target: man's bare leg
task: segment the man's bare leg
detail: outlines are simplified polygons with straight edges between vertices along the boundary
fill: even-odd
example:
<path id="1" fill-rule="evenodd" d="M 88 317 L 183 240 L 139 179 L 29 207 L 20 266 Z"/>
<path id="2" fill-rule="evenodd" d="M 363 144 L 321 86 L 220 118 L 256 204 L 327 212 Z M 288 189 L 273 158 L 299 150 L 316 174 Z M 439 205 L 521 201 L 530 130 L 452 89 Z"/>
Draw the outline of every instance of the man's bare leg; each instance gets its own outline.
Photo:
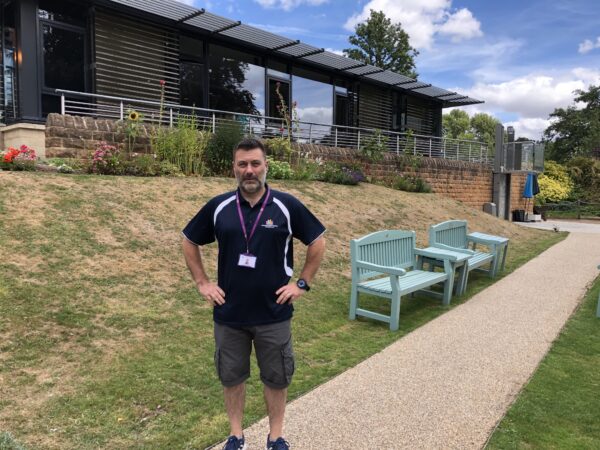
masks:
<path id="1" fill-rule="evenodd" d="M 243 415 L 245 400 L 245 383 L 241 383 L 232 387 L 224 387 L 225 408 L 229 418 L 231 431 L 230 430 L 230 435 L 234 435 L 239 438 L 241 438 L 243 433 L 242 426 Z"/>
<path id="2" fill-rule="evenodd" d="M 275 389 L 264 386 L 264 395 L 269 417 L 270 433 L 270 440 L 274 441 L 278 438 L 283 436 L 283 429 L 285 410 L 287 395 L 287 388 L 281 389 Z"/>

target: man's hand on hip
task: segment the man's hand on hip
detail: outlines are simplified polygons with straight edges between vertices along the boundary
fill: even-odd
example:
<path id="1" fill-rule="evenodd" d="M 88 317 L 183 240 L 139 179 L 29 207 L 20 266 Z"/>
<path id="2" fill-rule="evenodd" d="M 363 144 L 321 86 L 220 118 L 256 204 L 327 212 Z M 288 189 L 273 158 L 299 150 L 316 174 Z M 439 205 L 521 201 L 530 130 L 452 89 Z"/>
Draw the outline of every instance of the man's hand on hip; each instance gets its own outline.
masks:
<path id="1" fill-rule="evenodd" d="M 276 302 L 277 304 L 292 303 L 300 297 L 307 291 L 300 289 L 295 283 L 291 283 L 280 288 L 276 291 L 276 295 L 278 295 Z"/>
<path id="2" fill-rule="evenodd" d="M 204 297 L 207 302 L 213 306 L 217 305 L 221 305 L 225 303 L 225 293 L 216 283 L 210 282 L 206 282 L 208 283 L 197 284 L 197 288 L 202 297 Z"/>

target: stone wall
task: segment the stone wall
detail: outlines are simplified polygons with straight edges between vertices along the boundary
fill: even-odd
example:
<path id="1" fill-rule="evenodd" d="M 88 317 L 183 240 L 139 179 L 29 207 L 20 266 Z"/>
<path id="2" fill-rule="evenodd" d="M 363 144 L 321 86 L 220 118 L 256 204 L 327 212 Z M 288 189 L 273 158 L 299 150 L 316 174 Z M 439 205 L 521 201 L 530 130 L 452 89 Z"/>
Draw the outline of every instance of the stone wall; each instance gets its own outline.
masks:
<path id="1" fill-rule="evenodd" d="M 47 119 L 46 128 L 46 157 L 62 157 L 86 159 L 90 157 L 98 143 L 103 141 L 122 149 L 126 144 L 126 136 L 122 126 L 114 120 L 55 114 L 50 114 Z M 137 136 L 132 150 L 139 153 L 151 151 L 149 135 L 152 127 L 140 123 Z"/>
<path id="2" fill-rule="evenodd" d="M 367 175 L 377 178 L 386 178 L 402 174 L 419 176 L 431 185 L 433 192 L 464 202 L 468 206 L 481 210 L 484 203 L 492 201 L 493 177 L 491 167 L 469 162 L 424 157 L 419 160 L 418 167 L 413 167 L 401 156 L 386 153 L 384 161 L 374 164 L 362 164 Z M 97 144 L 102 141 L 121 148 L 125 145 L 126 137 L 121 126 L 113 120 L 54 114 L 50 114 L 47 121 L 46 132 L 46 157 L 57 157 L 89 158 Z M 327 147 L 311 144 L 301 144 L 301 151 L 310 152 L 311 156 L 341 162 L 362 162 L 358 152 L 352 149 Z M 525 204 L 522 195 L 525 179 L 525 174 L 514 174 L 511 178 L 511 209 L 524 209 Z M 150 140 L 151 126 L 140 124 L 138 137 L 136 138 L 134 152 L 151 152 Z"/>

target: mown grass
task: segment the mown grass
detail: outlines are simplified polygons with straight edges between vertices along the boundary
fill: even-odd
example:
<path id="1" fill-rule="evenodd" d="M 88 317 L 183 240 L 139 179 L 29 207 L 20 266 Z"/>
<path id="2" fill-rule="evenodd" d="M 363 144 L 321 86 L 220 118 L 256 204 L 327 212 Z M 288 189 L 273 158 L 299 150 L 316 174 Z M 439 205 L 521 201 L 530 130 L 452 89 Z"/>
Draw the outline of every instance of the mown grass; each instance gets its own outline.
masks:
<path id="1" fill-rule="evenodd" d="M 212 311 L 200 300 L 189 278 L 179 250 L 179 231 L 206 199 L 232 185 L 230 180 L 193 179 L 157 180 L 84 176 L 58 176 L 32 173 L 0 178 L 0 187 L 11 193 L 27 192 L 26 201 L 19 194 L 4 196 L 0 207 L 0 281 L 0 430 L 6 441 L 32 449 L 143 449 L 203 448 L 222 439 L 229 430 L 223 408 L 221 389 L 213 370 Z M 427 224 L 452 216 L 465 216 L 483 231 L 506 232 L 512 239 L 504 276 L 566 235 L 521 228 L 478 213 L 450 200 L 391 191 L 378 187 L 339 187 L 296 182 L 281 187 L 295 190 L 328 225 L 328 254 L 313 289 L 297 305 L 293 329 L 298 368 L 289 394 L 292 400 L 378 351 L 418 327 L 448 310 L 437 301 L 427 297 L 403 300 L 400 331 L 392 334 L 385 324 L 367 320 L 347 321 L 349 289 L 347 244 L 350 239 L 380 228 L 414 228 L 422 240 Z M 248 388 L 245 425 L 252 423 L 266 414 L 255 364 Z M 466 296 L 452 299 L 452 308 L 492 283 L 488 277 L 473 275 Z M 387 303 L 375 298 L 365 299 L 374 309 L 387 310 Z M 216 246 L 205 249 L 206 261 L 215 261 Z M 296 265 L 300 265 L 304 254 L 299 246 Z M 347 212 L 348 203 L 357 209 Z"/>
<path id="2" fill-rule="evenodd" d="M 598 278 L 580 306 L 569 321 L 531 379 L 499 425 L 486 448 L 492 449 L 600 449 L 600 318 L 595 317 L 600 285 L 600 278 Z"/>

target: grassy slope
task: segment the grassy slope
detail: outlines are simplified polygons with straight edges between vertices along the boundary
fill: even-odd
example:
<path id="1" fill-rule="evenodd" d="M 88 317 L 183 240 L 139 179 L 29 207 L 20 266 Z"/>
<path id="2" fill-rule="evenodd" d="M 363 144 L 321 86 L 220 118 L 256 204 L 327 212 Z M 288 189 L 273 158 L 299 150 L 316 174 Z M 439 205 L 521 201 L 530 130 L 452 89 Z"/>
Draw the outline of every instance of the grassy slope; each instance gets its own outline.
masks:
<path id="1" fill-rule="evenodd" d="M 600 377 L 600 319 L 595 316 L 600 286 L 600 278 L 598 278 L 582 304 L 567 324 L 536 372 L 494 433 L 487 448 L 492 449 L 600 449 L 600 411 L 599 407 Z"/>
<path id="2" fill-rule="evenodd" d="M 180 253 L 180 230 L 209 197 L 232 188 L 232 179 L 145 179 L 0 172 L 0 407 L 0 432 L 8 432 L 30 448 L 201 448 L 222 438 L 229 431 L 213 366 L 211 312 L 194 290 Z M 332 377 L 445 311 L 438 301 L 422 297 L 403 301 L 400 333 L 390 333 L 384 323 L 346 320 L 349 289 L 349 240 L 375 230 L 391 228 L 416 230 L 419 244 L 425 246 L 427 225 L 452 218 L 468 219 L 470 228 L 511 237 L 507 273 L 564 236 L 510 224 L 433 194 L 409 194 L 371 185 L 352 187 L 300 182 L 272 183 L 274 188 L 283 188 L 303 199 L 328 227 L 326 260 L 310 294 L 298 303 L 294 327 L 298 369 L 290 391 L 291 399 Z M 264 415 L 260 383 L 254 375 L 248 387 L 246 424 Z M 472 276 L 467 297 L 491 283 L 488 278 Z M 211 245 L 206 255 L 213 276 L 217 248 Z M 305 253 L 297 246 L 296 265 L 300 265 Z M 453 306 L 466 299 L 453 299 Z"/>

